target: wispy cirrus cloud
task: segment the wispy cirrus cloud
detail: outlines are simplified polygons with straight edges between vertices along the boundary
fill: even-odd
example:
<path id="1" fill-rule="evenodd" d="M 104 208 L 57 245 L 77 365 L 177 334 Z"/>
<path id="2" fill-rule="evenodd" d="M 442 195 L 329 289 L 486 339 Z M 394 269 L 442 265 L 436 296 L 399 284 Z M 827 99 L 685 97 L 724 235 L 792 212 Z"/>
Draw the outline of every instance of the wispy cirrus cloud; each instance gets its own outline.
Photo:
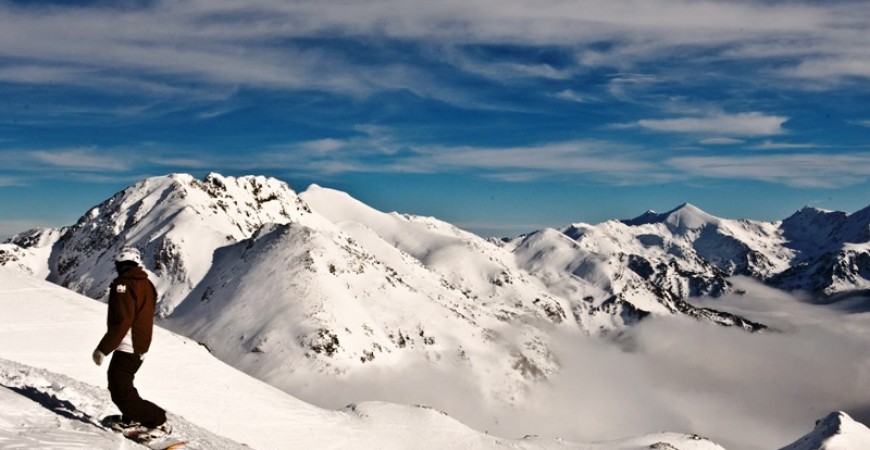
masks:
<path id="1" fill-rule="evenodd" d="M 662 58 L 677 58 L 688 49 L 703 49 L 708 58 L 759 61 L 781 58 L 777 65 L 790 77 L 869 77 L 863 32 L 870 21 L 870 15 L 860 2 L 829 2 L 823 5 L 807 2 L 688 2 L 680 0 L 546 2 L 531 4 L 522 0 L 447 2 L 376 0 L 362 2 L 298 1 L 291 3 L 267 0 L 243 3 L 221 0 L 210 2 L 155 2 L 139 8 L 110 8 L 102 2 L 82 7 L 0 5 L 0 56 L 8 63 L 0 77 L 12 82 L 78 83 L 83 72 L 98 76 L 119 75 L 141 82 L 170 76 L 209 83 L 284 89 L 321 89 L 358 95 L 404 87 L 428 96 L 446 95 L 442 80 L 401 59 L 358 58 L 329 46 L 327 39 L 314 46 L 319 38 L 348 39 L 385 46 L 384 42 L 417 43 L 427 48 L 460 49 L 468 45 L 518 45 L 526 47 L 573 47 L 578 49 L 577 67 L 556 67 L 542 62 L 481 60 L 462 50 L 419 52 L 420 57 L 445 62 L 463 71 L 495 79 L 510 77 L 536 77 L 560 80 L 573 75 L 578 68 L 607 66 L 625 69 Z"/>
<path id="2" fill-rule="evenodd" d="M 870 153 L 831 154 L 819 153 L 805 153 L 803 154 L 768 155 L 736 156 L 699 156 L 670 158 L 666 163 L 693 176 L 729 179 L 747 179 L 767 182 L 802 188 L 838 188 L 858 184 L 870 180 Z"/>
<path id="3" fill-rule="evenodd" d="M 765 140 L 764 142 L 748 147 L 752 149 L 767 150 L 790 150 L 803 149 L 818 148 L 822 147 L 821 145 L 812 143 L 797 143 L 775 142 L 771 140 Z"/>
<path id="4" fill-rule="evenodd" d="M 130 167 L 130 162 L 120 157 L 97 153 L 93 147 L 88 149 L 55 149 L 50 151 L 46 150 L 36 150 L 28 152 L 26 156 L 32 159 L 37 163 L 46 164 L 53 167 L 74 170 L 83 170 L 94 171 L 98 170 L 125 171 Z"/>
<path id="5" fill-rule="evenodd" d="M 113 183 L 135 181 L 144 176 L 142 172 L 158 167 L 158 172 L 167 168 L 175 170 L 202 169 L 212 167 L 217 161 L 209 161 L 148 143 L 124 147 L 100 147 L 96 146 L 76 148 L 59 147 L 55 148 L 27 149 L 19 148 L 0 150 L 0 163 L 4 168 L 17 174 L 12 177 L 5 177 L 10 182 L 6 185 L 26 185 L 30 180 L 48 177 L 73 175 L 76 181 L 91 183 Z M 217 163 L 222 166 L 231 166 L 231 164 Z M 4 179 L 0 178 L 1 187 Z"/>
<path id="6" fill-rule="evenodd" d="M 584 176 L 609 185 L 647 184 L 665 181 L 673 178 L 660 165 L 652 161 L 648 151 L 632 144 L 600 140 L 578 140 L 509 147 L 489 147 L 424 145 L 404 142 L 390 134 L 389 130 L 375 127 L 367 134 L 346 140 L 332 139 L 295 143 L 270 150 L 254 159 L 309 173 L 333 174 L 345 172 L 395 173 L 467 173 L 486 178 L 509 182 L 529 182 L 556 177 Z"/>
<path id="7" fill-rule="evenodd" d="M 442 170 L 450 170 L 461 168 L 484 170 L 505 170 L 525 172 L 536 171 L 550 174 L 559 172 L 584 174 L 597 173 L 616 175 L 621 174 L 631 174 L 648 171 L 653 172 L 654 166 L 645 160 L 631 156 L 640 150 L 625 144 L 591 140 L 554 143 L 529 146 L 499 148 L 449 147 L 430 147 L 416 148 L 417 156 L 410 159 L 409 163 L 422 168 L 429 167 L 438 167 Z"/>

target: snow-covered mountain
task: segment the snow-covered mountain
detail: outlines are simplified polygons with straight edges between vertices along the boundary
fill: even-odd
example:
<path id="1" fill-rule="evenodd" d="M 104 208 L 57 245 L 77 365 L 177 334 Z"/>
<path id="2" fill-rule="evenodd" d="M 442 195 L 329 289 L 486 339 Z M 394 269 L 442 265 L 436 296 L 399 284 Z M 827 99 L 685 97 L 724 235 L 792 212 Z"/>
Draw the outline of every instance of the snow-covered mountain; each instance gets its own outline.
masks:
<path id="1" fill-rule="evenodd" d="M 789 268 L 771 277 L 771 284 L 789 290 L 799 289 L 828 295 L 847 293 L 855 290 L 870 289 L 870 206 L 853 214 L 826 211 L 812 208 L 804 208 L 783 221 L 781 225 L 782 235 L 787 241 L 786 246 L 795 252 L 795 256 Z"/>
<path id="2" fill-rule="evenodd" d="M 714 310 L 697 308 L 686 302 L 688 298 L 704 295 L 717 296 L 729 290 L 728 276 L 740 274 L 758 275 L 768 273 L 778 266 L 784 267 L 785 251 L 774 245 L 777 239 L 774 225 L 744 221 L 731 221 L 713 217 L 688 203 L 668 213 L 660 214 L 650 212 L 630 221 L 610 221 L 597 225 L 575 224 L 559 229 L 546 229 L 508 241 L 505 245 L 516 254 L 521 267 L 545 282 L 554 293 L 573 300 L 573 305 L 587 305 L 591 314 L 577 317 L 581 323 L 587 318 L 618 318 L 623 323 L 634 323 L 650 313 L 667 314 L 680 313 L 725 325 L 735 325 L 754 331 L 766 327 L 740 317 Z M 598 328 L 606 328 L 605 324 L 598 323 Z"/>
<path id="3" fill-rule="evenodd" d="M 830 450 L 863 449 L 870 448 L 870 428 L 852 419 L 848 414 L 841 412 L 834 412 L 817 421 L 814 430 L 796 441 L 780 450 Z"/>
<path id="4" fill-rule="evenodd" d="M 161 296 L 161 314 L 169 314 L 201 280 L 211 266 L 214 250 L 250 237 L 264 224 L 304 220 L 311 213 L 286 184 L 275 179 L 260 177 L 226 178 L 213 174 L 200 181 L 188 175 L 172 175 L 147 179 L 120 192 L 84 214 L 75 225 L 61 230 L 51 252 L 49 280 L 93 298 L 102 298 L 110 281 L 115 275 L 111 256 L 125 245 L 136 246 L 142 251 L 146 266 L 152 273 Z M 12 241 L 24 247 L 34 247 L 16 237 Z"/>
<path id="5" fill-rule="evenodd" d="M 662 214 L 651 211 L 631 220 L 605 222 L 597 225 L 575 224 L 558 229 L 546 229 L 506 241 L 506 246 L 516 254 L 521 267 L 544 282 L 553 293 L 568 299 L 575 305 L 581 299 L 590 305 L 588 319 L 598 316 L 617 318 L 623 323 L 633 323 L 651 313 L 681 313 L 728 325 L 737 325 L 749 330 L 764 329 L 764 325 L 714 310 L 696 308 L 685 300 L 698 296 L 718 296 L 733 289 L 727 278 L 737 275 L 750 276 L 782 289 L 808 291 L 814 294 L 831 295 L 870 289 L 870 207 L 853 214 L 827 212 L 807 207 L 781 222 L 723 219 L 711 215 L 690 204 L 686 204 Z"/>
<path id="6" fill-rule="evenodd" d="M 454 229 L 445 233 L 432 223 L 417 222 L 406 217 L 376 211 L 342 193 L 314 186 L 302 195 L 305 205 L 315 211 L 288 223 L 264 225 L 249 238 L 216 251 L 211 269 L 167 321 L 172 328 L 205 343 L 217 356 L 279 387 L 290 389 L 293 374 L 328 373 L 336 376 L 365 371 L 371 366 L 397 370 L 415 360 L 448 370 L 467 369 L 482 381 L 490 371 L 503 374 L 499 383 L 478 383 L 485 395 L 505 401 L 521 396 L 527 383 L 545 377 L 558 369 L 557 359 L 547 347 L 547 337 L 539 325 L 557 326 L 563 323 L 562 307 L 540 284 L 525 280 L 515 267 L 496 258 L 510 259 L 508 254 L 489 256 L 484 249 L 500 250 L 480 238 Z"/>
<path id="7" fill-rule="evenodd" d="M 717 296 L 734 289 L 727 278 L 744 274 L 784 288 L 800 288 L 831 294 L 870 287 L 870 208 L 851 215 L 806 209 L 781 222 L 721 219 L 688 204 L 661 215 L 650 211 L 635 219 L 590 225 L 580 223 L 504 240 L 487 240 L 436 219 L 378 211 L 342 192 L 313 185 L 300 195 L 278 179 L 251 176 L 237 178 L 211 174 L 201 180 L 178 174 L 147 179 L 127 188 L 84 214 L 72 227 L 28 231 L 0 246 L 0 265 L 42 277 L 93 298 L 103 298 L 114 273 L 112 257 L 125 244 L 138 247 L 161 295 L 159 313 L 168 327 L 207 346 L 218 357 L 251 374 L 289 391 L 292 375 L 328 374 L 339 377 L 378 369 L 399 372 L 416 361 L 448 372 L 467 371 L 487 397 L 509 402 L 522 397 L 526 387 L 559 371 L 560 363 L 549 342 L 551 329 L 578 335 L 608 334 L 653 315 L 682 315 L 754 331 L 766 326 L 726 312 L 692 305 L 692 296 Z"/>
<path id="8" fill-rule="evenodd" d="M 185 175 L 150 178 L 119 193 L 86 213 L 75 225 L 61 230 L 38 230 L 14 237 L 5 252 L 6 265 L 16 268 L 47 254 L 47 279 L 94 298 L 103 298 L 114 271 L 112 255 L 125 244 L 142 249 L 144 262 L 161 294 L 159 311 L 168 326 L 206 345 L 215 355 L 275 385 L 286 388 L 293 373 L 344 375 L 377 366 L 382 370 L 419 361 L 451 371 L 458 368 L 479 376 L 492 372 L 501 374 L 500 383 L 478 383 L 485 396 L 509 402 L 523 394 L 526 385 L 558 371 L 558 360 L 548 347 L 546 329 L 557 327 L 580 330 L 565 314 L 566 302 L 551 295 L 542 283 L 518 269 L 510 253 L 483 239 L 438 221 L 378 212 L 340 192 L 313 186 L 302 201 L 287 185 L 276 180 L 257 177 L 233 178 L 212 174 L 201 181 Z M 308 202 L 316 203 L 323 213 L 312 211 Z"/>
<path id="9" fill-rule="evenodd" d="M 301 401 L 252 378 L 218 361 L 196 343 L 157 327 L 152 347 L 154 352 L 137 375 L 137 385 L 143 395 L 168 409 L 176 432 L 188 439 L 190 449 L 275 449 L 300 448 L 347 449 L 434 449 L 455 448 L 542 450 L 638 450 L 655 448 L 677 450 L 724 450 L 719 445 L 698 436 L 674 433 L 658 433 L 614 441 L 587 444 L 523 436 L 521 429 L 515 439 L 497 437 L 469 428 L 442 412 L 427 407 L 374 402 L 354 404 L 337 411 L 321 409 Z M 95 367 L 88 356 L 102 333 L 106 306 L 34 277 L 22 275 L 4 267 L 0 270 L 0 366 L 0 445 L 4 448 L 70 449 L 126 449 L 143 448 L 96 424 L 103 415 L 117 413 L 104 386 L 105 367 Z"/>

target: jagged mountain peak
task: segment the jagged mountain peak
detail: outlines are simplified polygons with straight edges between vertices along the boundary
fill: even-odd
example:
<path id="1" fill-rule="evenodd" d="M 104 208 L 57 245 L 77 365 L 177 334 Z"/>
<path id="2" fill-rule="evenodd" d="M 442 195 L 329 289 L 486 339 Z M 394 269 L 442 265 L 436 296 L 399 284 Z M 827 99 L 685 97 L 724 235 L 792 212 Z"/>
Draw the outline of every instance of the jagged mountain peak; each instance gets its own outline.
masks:
<path id="1" fill-rule="evenodd" d="M 788 240 L 788 245 L 806 257 L 815 257 L 816 255 L 838 250 L 844 242 L 866 242 L 870 236 L 870 207 L 852 214 L 839 211 L 829 211 L 813 207 L 806 206 L 782 221 L 783 237 Z"/>
<path id="2" fill-rule="evenodd" d="M 848 215 L 847 213 L 839 211 L 832 211 L 808 205 L 806 205 L 784 220 L 784 222 L 788 221 L 793 222 L 800 221 L 827 220 L 831 221 L 836 220 L 844 220 Z"/>
<path id="3" fill-rule="evenodd" d="M 114 275 L 112 256 L 123 246 L 135 246 L 142 252 L 144 265 L 152 274 L 165 302 L 161 307 L 162 313 L 168 313 L 204 276 L 212 262 L 214 249 L 251 237 L 263 224 L 318 221 L 310 209 L 284 181 L 260 176 L 228 177 L 213 172 L 200 180 L 188 174 L 177 173 L 147 178 L 130 186 L 85 213 L 76 224 L 63 230 L 51 248 L 49 280 L 95 298 L 101 298 Z M 26 248 L 29 244 L 22 239 L 15 244 Z"/>
<path id="4" fill-rule="evenodd" d="M 816 421 L 814 430 L 796 441 L 780 450 L 825 450 L 848 449 L 861 449 L 870 448 L 870 428 L 854 420 L 847 414 L 841 411 L 829 413 L 826 417 Z"/>

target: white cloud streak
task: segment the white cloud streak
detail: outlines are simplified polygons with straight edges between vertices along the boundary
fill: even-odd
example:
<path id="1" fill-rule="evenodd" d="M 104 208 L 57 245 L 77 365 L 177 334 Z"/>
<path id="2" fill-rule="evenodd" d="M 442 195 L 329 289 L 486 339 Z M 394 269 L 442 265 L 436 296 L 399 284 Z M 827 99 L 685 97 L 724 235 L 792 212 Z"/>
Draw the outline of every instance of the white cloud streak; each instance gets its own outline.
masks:
<path id="1" fill-rule="evenodd" d="M 693 176 L 732 179 L 747 179 L 787 185 L 802 188 L 838 188 L 866 182 L 870 177 L 870 153 L 839 154 L 808 153 L 801 154 L 742 156 L 711 156 L 679 157 L 668 159 L 668 164 Z"/>
<path id="2" fill-rule="evenodd" d="M 357 127 L 366 134 L 347 139 L 327 139 L 289 144 L 271 149 L 238 162 L 234 167 L 255 170 L 264 166 L 256 161 L 267 161 L 269 168 L 283 167 L 296 173 L 316 173 L 328 176 L 343 173 L 418 173 L 425 174 L 448 173 L 466 173 L 485 178 L 507 182 L 524 183 L 556 177 L 579 177 L 608 185 L 644 185 L 669 181 L 675 177 L 668 173 L 671 169 L 653 161 L 655 157 L 645 149 L 629 144 L 600 140 L 580 140 L 509 147 L 486 147 L 419 145 L 404 142 L 392 135 L 392 130 L 375 127 Z"/>
<path id="3" fill-rule="evenodd" d="M 713 138 L 709 138 L 701 140 L 700 143 L 704 145 L 735 145 L 745 143 L 744 140 L 726 137 L 715 137 Z"/>
<path id="4" fill-rule="evenodd" d="M 570 89 L 566 89 L 552 95 L 555 97 L 564 100 L 577 103 L 584 103 L 589 101 L 586 95 L 582 94 Z"/>
<path id="5" fill-rule="evenodd" d="M 786 133 L 782 126 L 787 121 L 789 117 L 765 115 L 759 112 L 731 114 L 717 114 L 704 117 L 690 117 L 667 119 L 644 119 L 637 122 L 636 126 L 659 132 L 689 133 L 698 134 L 717 134 L 746 137 L 776 135 Z"/>
<path id="6" fill-rule="evenodd" d="M 802 149 L 817 148 L 821 147 L 820 145 L 811 143 L 793 143 L 775 142 L 770 140 L 766 140 L 760 144 L 749 147 L 749 148 L 763 150 L 789 150 Z"/>
<path id="7" fill-rule="evenodd" d="M 74 148 L 8 149 L 0 150 L 0 163 L 5 169 L 19 173 L 16 177 L 8 179 L 12 185 L 25 185 L 34 180 L 55 177 L 75 177 L 74 181 L 90 183 L 128 183 L 137 181 L 146 176 L 140 171 L 147 166 L 168 167 L 179 169 L 199 169 L 212 167 L 215 162 L 187 156 L 181 152 L 160 148 L 153 144 L 141 144 L 134 147 L 92 147 Z"/>
<path id="8" fill-rule="evenodd" d="M 70 150 L 53 150 L 49 151 L 43 150 L 31 151 L 28 156 L 38 163 L 46 164 L 54 167 L 75 170 L 93 170 L 124 171 L 129 168 L 129 163 L 120 157 L 111 156 L 104 154 L 99 154 L 93 149 L 72 149 Z"/>
<path id="9" fill-rule="evenodd" d="M 424 164 L 435 163 L 439 166 L 446 166 L 459 168 L 539 170 L 550 171 L 564 171 L 585 173 L 603 171 L 642 171 L 652 168 L 649 164 L 639 160 L 615 157 L 609 150 L 613 150 L 614 144 L 594 141 L 577 141 L 536 146 L 503 148 L 474 148 L 470 147 L 456 148 L 427 148 L 421 159 Z"/>
<path id="10" fill-rule="evenodd" d="M 19 177 L 0 176 L 0 187 L 19 186 L 24 184 L 22 180 Z"/>

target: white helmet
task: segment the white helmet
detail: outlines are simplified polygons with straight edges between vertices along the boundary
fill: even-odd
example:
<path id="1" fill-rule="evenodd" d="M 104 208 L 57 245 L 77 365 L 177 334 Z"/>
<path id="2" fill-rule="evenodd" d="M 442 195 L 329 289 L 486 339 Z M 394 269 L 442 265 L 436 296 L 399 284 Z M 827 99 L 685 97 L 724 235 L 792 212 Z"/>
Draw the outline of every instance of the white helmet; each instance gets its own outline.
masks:
<path id="1" fill-rule="evenodd" d="M 134 262 L 138 265 L 143 265 L 139 250 L 133 247 L 123 247 L 118 254 L 114 258 L 115 262 L 122 262 L 127 261 Z"/>

